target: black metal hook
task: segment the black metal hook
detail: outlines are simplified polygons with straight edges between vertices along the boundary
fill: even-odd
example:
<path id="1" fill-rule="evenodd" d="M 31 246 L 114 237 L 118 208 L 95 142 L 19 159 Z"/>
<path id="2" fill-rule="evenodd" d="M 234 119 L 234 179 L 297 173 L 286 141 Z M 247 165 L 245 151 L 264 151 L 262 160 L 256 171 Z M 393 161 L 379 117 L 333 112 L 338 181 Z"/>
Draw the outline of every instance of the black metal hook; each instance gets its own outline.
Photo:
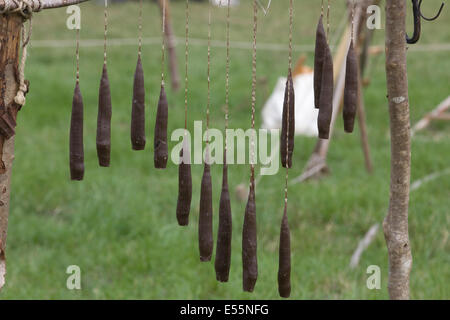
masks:
<path id="1" fill-rule="evenodd" d="M 433 21 L 437 19 L 440 15 L 442 11 L 445 4 L 444 2 L 442 3 L 438 12 L 433 18 L 428 18 L 423 15 L 421 11 L 421 8 L 422 0 L 420 0 L 419 5 L 419 9 L 420 15 L 424 20 L 429 21 Z"/>
<path id="2" fill-rule="evenodd" d="M 419 0 L 412 0 L 413 7 L 414 25 L 414 32 L 412 37 L 411 38 L 406 35 L 406 40 L 408 44 L 414 44 L 418 42 L 420 38 L 421 32 L 421 18 L 427 21 L 433 21 L 437 19 L 440 15 L 442 11 L 445 4 L 443 2 L 437 14 L 437 15 L 432 18 L 428 18 L 423 15 L 421 11 L 422 0 L 418 1 Z"/>
<path id="3" fill-rule="evenodd" d="M 420 38 L 421 30 L 421 18 L 420 7 L 418 1 L 419 0 L 412 0 L 413 7 L 414 27 L 414 32 L 412 37 L 411 38 L 406 35 L 406 40 L 408 44 L 413 44 L 417 43 Z"/>

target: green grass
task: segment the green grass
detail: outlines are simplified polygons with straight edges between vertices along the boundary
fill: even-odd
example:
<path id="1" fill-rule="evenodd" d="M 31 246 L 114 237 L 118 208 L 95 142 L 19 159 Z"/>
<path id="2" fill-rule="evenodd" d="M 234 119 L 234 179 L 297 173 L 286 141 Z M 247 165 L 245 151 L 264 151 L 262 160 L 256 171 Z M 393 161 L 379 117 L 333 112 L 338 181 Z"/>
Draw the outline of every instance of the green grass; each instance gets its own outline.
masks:
<path id="1" fill-rule="evenodd" d="M 12 186 L 7 255 L 7 284 L 0 294 L 3 299 L 277 299 L 278 236 L 282 212 L 284 174 L 264 177 L 257 187 L 257 208 L 259 277 L 254 294 L 242 293 L 241 236 L 245 203 L 239 202 L 232 192 L 233 230 L 232 266 L 229 284 L 216 283 L 213 263 L 200 263 L 197 245 L 197 223 L 202 166 L 193 166 L 193 197 L 190 226 L 183 229 L 177 226 L 175 215 L 178 180 L 177 167 L 171 163 L 164 172 L 153 169 L 153 129 L 160 82 L 160 46 L 148 45 L 143 48 L 148 111 L 147 115 L 148 147 L 144 152 L 131 152 L 129 133 L 132 86 L 137 50 L 137 46 L 109 47 L 109 68 L 113 103 L 112 138 L 112 166 L 108 169 L 98 167 L 95 148 L 98 89 L 102 64 L 102 47 L 81 47 L 81 87 L 85 104 L 85 180 L 80 183 L 69 181 L 68 140 L 72 96 L 74 84 L 74 48 L 31 48 L 26 70 L 31 86 L 26 105 L 19 114 Z M 353 271 L 348 268 L 349 259 L 359 240 L 372 224 L 382 221 L 388 207 L 390 170 L 389 120 L 387 107 L 384 60 L 381 56 L 371 71 L 371 84 L 365 92 L 369 138 L 375 170 L 373 175 L 366 174 L 358 133 L 345 135 L 340 118 L 327 160 L 333 174 L 325 179 L 291 187 L 289 213 L 292 242 L 292 299 L 386 299 L 388 270 L 386 245 L 381 231 L 363 256 L 359 267 Z M 411 193 L 410 218 L 410 235 L 414 262 L 411 278 L 411 297 L 417 299 L 450 299 L 449 278 L 450 248 L 448 238 L 449 233 L 450 179 L 444 176 Z M 448 96 L 450 62 L 447 52 L 409 52 L 408 65 L 412 124 Z M 412 142 L 412 181 L 448 167 L 450 155 L 450 129 L 448 124 L 439 123 L 418 134 Z M 231 70 L 231 128 L 246 128 L 250 127 L 251 51 L 233 48 Z M 203 120 L 206 102 L 206 47 L 190 46 L 190 129 L 194 120 Z M 257 126 L 263 104 L 279 77 L 287 73 L 287 52 L 259 51 L 257 77 L 268 82 L 257 87 Z M 269 16 L 260 17 L 259 42 L 287 44 L 288 19 L 285 1 L 274 1 Z M 223 128 L 225 53 L 224 48 L 212 48 L 212 127 Z M 75 34 L 65 28 L 65 8 L 35 14 L 32 39 L 74 39 Z M 315 27 L 320 1 L 295 1 L 295 45 L 313 45 Z M 134 38 L 137 34 L 136 16 L 138 5 L 132 3 L 110 7 L 110 38 Z M 102 38 L 102 7 L 83 3 L 81 38 L 86 39 Z M 445 9 L 439 21 L 424 24 L 421 44 L 450 42 L 450 11 Z M 252 8 L 246 4 L 232 11 L 232 41 L 251 41 Z M 169 89 L 169 132 L 183 126 L 184 92 L 174 93 Z M 299 175 L 314 147 L 315 139 L 297 137 L 292 177 Z M 191 37 L 206 38 L 207 5 L 192 3 Z M 144 37 L 158 37 L 160 22 L 157 5 L 148 2 L 145 6 Z M 77 264 L 82 269 L 82 291 L 66 290 L 66 267 Z M 382 289 L 371 291 L 366 288 L 366 267 L 379 264 L 382 272 Z M 248 181 L 249 166 L 232 166 L 229 170 L 230 189 Z M 184 34 L 184 3 L 173 2 L 172 10 L 175 32 L 181 38 Z M 224 40 L 225 10 L 214 9 L 213 39 Z M 221 179 L 221 166 L 213 166 L 215 235 Z M 332 29 L 342 18 L 345 4 L 341 0 L 332 11 Z M 184 51 L 182 45 L 177 52 L 181 72 L 184 67 Z M 383 44 L 383 30 L 378 30 L 375 43 Z M 430 1 L 429 10 L 437 6 L 440 1 Z M 312 54 L 308 53 L 308 64 L 312 65 Z"/>

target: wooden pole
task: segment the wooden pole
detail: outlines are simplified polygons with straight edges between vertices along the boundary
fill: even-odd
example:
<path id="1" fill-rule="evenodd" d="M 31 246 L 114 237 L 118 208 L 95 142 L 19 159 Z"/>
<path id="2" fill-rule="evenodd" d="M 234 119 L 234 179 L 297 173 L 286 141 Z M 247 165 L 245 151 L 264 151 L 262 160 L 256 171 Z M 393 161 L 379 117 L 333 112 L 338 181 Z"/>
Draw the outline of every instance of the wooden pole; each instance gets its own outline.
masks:
<path id="1" fill-rule="evenodd" d="M 165 15 L 165 31 L 167 48 L 169 57 L 168 61 L 170 74 L 171 74 L 171 83 L 173 91 L 178 91 L 180 87 L 180 77 L 178 71 L 176 53 L 176 44 L 173 30 L 171 21 L 170 8 L 169 3 L 170 5 L 170 0 L 159 0 L 158 3 L 160 7 L 162 15 L 163 9 L 163 5 L 164 1 L 166 2 Z"/>
<path id="2" fill-rule="evenodd" d="M 19 87 L 19 81 L 18 74 L 20 37 L 23 19 L 19 14 L 11 14 L 7 15 L 0 15 L 0 88 L 2 88 L 0 100 L 0 114 L 4 115 L 9 113 L 15 119 L 19 107 L 15 104 L 14 99 Z M 0 146 L 2 146 L 2 151 L 3 173 L 0 173 L 0 290 L 5 283 L 6 267 L 6 243 L 8 222 L 10 199 L 10 186 L 12 167 L 14 156 L 14 136 L 8 138 L 2 134 L 0 137 Z"/>
<path id="3" fill-rule="evenodd" d="M 406 54 L 405 26 L 406 14 L 406 0 L 388 0 L 386 4 L 386 37 L 385 41 L 387 90 L 388 94 L 391 138 L 391 174 L 389 211 L 383 223 L 383 227 L 389 255 L 389 274 L 388 285 L 390 299 L 409 299 L 409 279 L 412 266 L 412 258 L 408 230 L 408 217 L 410 182 L 411 147 L 410 122 Z"/>

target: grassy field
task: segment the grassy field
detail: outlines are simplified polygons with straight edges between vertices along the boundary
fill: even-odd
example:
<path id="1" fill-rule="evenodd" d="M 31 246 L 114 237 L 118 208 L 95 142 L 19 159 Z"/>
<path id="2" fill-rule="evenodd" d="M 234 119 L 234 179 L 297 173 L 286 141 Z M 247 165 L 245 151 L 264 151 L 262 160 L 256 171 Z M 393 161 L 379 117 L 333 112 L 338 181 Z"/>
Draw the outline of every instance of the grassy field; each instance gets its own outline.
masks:
<path id="1" fill-rule="evenodd" d="M 216 283 L 213 263 L 200 263 L 197 245 L 197 223 L 202 166 L 193 166 L 193 198 L 190 227 L 182 229 L 176 224 L 175 213 L 179 171 L 172 162 L 164 172 L 153 169 L 153 132 L 160 81 L 160 47 L 156 44 L 143 46 L 143 57 L 147 95 L 147 149 L 142 152 L 131 152 L 129 132 L 133 75 L 137 56 L 137 45 L 111 46 L 109 50 L 109 73 L 113 100 L 112 141 L 112 166 L 108 169 L 98 167 L 95 146 L 98 90 L 103 56 L 102 47 L 81 47 L 81 87 L 85 104 L 85 180 L 80 183 L 69 182 L 68 149 L 71 103 L 74 84 L 74 47 L 31 47 L 25 75 L 31 82 L 31 90 L 18 120 L 7 250 L 8 265 L 7 284 L 0 294 L 3 299 L 277 299 L 278 237 L 282 213 L 284 174 L 264 177 L 257 187 L 257 206 L 259 277 L 254 294 L 242 293 L 241 236 L 245 203 L 238 201 L 232 192 L 233 230 L 232 266 L 229 284 Z M 290 189 L 289 215 L 292 241 L 292 299 L 386 299 L 388 269 L 386 245 L 381 231 L 364 255 L 357 270 L 348 269 L 349 260 L 359 240 L 374 223 L 381 222 L 388 209 L 390 165 L 389 121 L 383 56 L 373 63 L 370 85 L 365 92 L 369 138 L 375 170 L 371 176 L 365 171 L 358 130 L 352 135 L 344 134 L 341 118 L 330 149 L 328 163 L 333 173 L 325 179 L 296 185 Z M 411 297 L 417 299 L 450 299 L 450 259 L 449 232 L 450 178 L 446 175 L 426 184 L 411 193 L 410 214 L 410 235 L 414 262 L 411 278 Z M 408 65 L 412 124 L 449 95 L 449 52 L 425 52 L 411 51 L 408 55 Z M 450 149 L 450 126 L 439 122 L 414 137 L 412 145 L 412 181 L 449 167 Z M 233 49 L 231 53 L 231 128 L 246 128 L 250 127 L 251 50 Z M 257 126 L 261 123 L 260 111 L 278 78 L 287 72 L 287 52 L 260 50 L 258 56 Z M 190 129 L 194 120 L 204 120 L 206 101 L 206 47 L 193 45 L 190 50 Z M 33 20 L 33 40 L 74 40 L 74 32 L 67 30 L 65 8 L 38 13 Z M 273 1 L 270 15 L 260 17 L 258 42 L 287 44 L 288 36 L 287 1 Z M 225 48 L 215 47 L 212 51 L 212 99 L 211 126 L 223 129 Z M 312 45 L 320 1 L 295 1 L 295 45 Z M 109 21 L 111 38 L 136 38 L 138 4 L 111 5 Z M 100 5 L 82 4 L 82 39 L 101 39 L 103 34 L 103 13 Z M 450 43 L 450 12 L 447 7 L 438 21 L 424 24 L 421 44 Z M 232 41 L 251 41 L 252 8 L 245 0 L 242 6 L 232 10 Z M 184 92 L 173 93 L 169 88 L 169 132 L 183 126 Z M 300 174 L 314 147 L 315 139 L 297 137 L 292 178 Z M 207 38 L 207 5 L 192 3 L 191 37 Z M 144 37 L 159 37 L 159 8 L 152 3 L 145 3 Z M 69 291 L 66 287 L 68 265 L 79 265 L 82 273 L 82 290 Z M 213 39 L 225 40 L 225 9 L 213 9 Z M 380 265 L 382 276 L 382 290 L 368 290 L 366 268 L 370 265 Z M 232 166 L 229 170 L 230 189 L 248 181 L 249 166 Z M 176 1 L 172 6 L 175 33 L 181 38 L 184 34 L 184 2 Z M 221 181 L 221 166 L 212 166 L 215 234 Z M 330 28 L 335 29 L 344 15 L 344 1 L 334 1 Z M 184 70 L 184 50 L 182 44 L 178 50 L 180 71 Z M 427 1 L 427 14 L 437 8 L 440 1 Z M 376 32 L 375 44 L 383 44 L 383 29 Z M 313 56 L 307 51 L 307 63 L 312 66 Z"/>

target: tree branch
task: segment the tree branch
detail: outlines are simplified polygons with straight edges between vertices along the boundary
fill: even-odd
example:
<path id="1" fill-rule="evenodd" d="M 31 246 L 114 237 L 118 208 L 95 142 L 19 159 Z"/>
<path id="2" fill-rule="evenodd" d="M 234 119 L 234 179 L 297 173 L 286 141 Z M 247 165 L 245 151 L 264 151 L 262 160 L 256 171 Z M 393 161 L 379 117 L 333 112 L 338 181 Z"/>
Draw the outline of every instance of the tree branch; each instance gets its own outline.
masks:
<path id="1" fill-rule="evenodd" d="M 37 12 L 44 9 L 51 9 L 55 8 L 64 7 L 77 4 L 88 1 L 90 0 L 30 0 L 30 4 L 32 9 L 33 9 L 33 12 Z M 9 2 L 9 6 L 8 11 L 10 11 L 14 10 L 18 8 L 18 3 L 10 1 L 4 0 L 0 0 L 0 11 L 3 11 L 5 8 L 6 2 Z"/>

